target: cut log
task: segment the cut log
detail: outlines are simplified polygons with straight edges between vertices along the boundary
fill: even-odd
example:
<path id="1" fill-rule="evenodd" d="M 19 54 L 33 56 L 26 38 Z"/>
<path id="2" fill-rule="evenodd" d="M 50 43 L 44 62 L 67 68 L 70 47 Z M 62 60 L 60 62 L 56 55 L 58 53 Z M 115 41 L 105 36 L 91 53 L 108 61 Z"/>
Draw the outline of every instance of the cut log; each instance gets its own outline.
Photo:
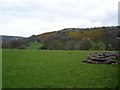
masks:
<path id="1" fill-rule="evenodd" d="M 117 53 L 105 52 L 101 52 L 99 53 L 95 53 L 91 55 L 88 55 L 87 59 L 81 62 L 93 63 L 97 64 L 95 63 L 100 64 L 114 64 L 119 63 L 115 60 L 114 59 L 118 58 L 119 55 L 120 57 L 120 55 L 116 54 Z"/>

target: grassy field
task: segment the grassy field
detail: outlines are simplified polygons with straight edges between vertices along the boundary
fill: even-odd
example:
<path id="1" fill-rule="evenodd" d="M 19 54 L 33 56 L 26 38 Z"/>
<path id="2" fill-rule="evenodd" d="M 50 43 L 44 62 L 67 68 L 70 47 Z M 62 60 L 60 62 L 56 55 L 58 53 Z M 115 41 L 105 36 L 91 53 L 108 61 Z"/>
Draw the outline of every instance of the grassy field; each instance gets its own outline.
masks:
<path id="1" fill-rule="evenodd" d="M 43 46 L 43 44 L 36 42 L 34 43 L 30 43 L 30 45 L 25 48 L 27 49 L 38 49 Z"/>
<path id="2" fill-rule="evenodd" d="M 31 49 L 21 50 L 13 50 L 7 49 L 9 50 L 3 50 L 3 88 L 49 88 L 95 88 L 107 88 L 105 87 L 113 88 L 117 86 L 117 82 L 118 76 L 117 65 L 114 66 L 106 64 L 92 64 L 82 63 L 81 61 L 85 59 L 90 53 L 94 53 L 96 51 L 74 51 L 54 50 L 35 50 Z"/>

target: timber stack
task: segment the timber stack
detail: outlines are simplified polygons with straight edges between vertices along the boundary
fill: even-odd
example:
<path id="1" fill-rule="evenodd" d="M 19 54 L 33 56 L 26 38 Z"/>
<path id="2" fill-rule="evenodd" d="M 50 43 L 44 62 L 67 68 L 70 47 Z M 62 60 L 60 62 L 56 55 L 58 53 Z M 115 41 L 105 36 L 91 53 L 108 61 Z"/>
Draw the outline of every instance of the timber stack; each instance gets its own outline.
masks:
<path id="1" fill-rule="evenodd" d="M 93 63 L 98 64 L 116 64 L 120 63 L 116 60 L 120 58 L 120 54 L 111 52 L 98 52 L 100 53 L 95 53 L 91 55 L 89 55 L 87 59 L 81 62 Z"/>

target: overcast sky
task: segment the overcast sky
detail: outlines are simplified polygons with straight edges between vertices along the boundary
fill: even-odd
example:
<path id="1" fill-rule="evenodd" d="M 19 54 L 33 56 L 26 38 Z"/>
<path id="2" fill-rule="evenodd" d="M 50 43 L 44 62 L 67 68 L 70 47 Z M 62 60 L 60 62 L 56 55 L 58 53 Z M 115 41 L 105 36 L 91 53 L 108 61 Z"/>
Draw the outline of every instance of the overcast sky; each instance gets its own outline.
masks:
<path id="1" fill-rule="evenodd" d="M 55 31 L 60 30 L 64 28 L 74 28 L 93 27 L 118 25 L 118 1 L 120 0 L 0 0 L 0 35 L 9 35 L 22 36 L 27 37 L 32 35 L 35 34 L 35 35 L 40 34 L 46 32 Z"/>

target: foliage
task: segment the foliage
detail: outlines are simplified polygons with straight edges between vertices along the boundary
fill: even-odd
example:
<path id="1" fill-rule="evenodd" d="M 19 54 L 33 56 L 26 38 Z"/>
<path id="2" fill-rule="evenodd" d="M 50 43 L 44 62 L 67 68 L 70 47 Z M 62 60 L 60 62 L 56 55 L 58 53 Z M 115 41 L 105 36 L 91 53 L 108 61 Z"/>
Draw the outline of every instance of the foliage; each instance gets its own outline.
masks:
<path id="1" fill-rule="evenodd" d="M 59 31 L 49 32 L 38 35 L 32 35 L 31 37 L 19 40 L 13 41 L 7 43 L 3 43 L 3 48 L 17 48 L 29 45 L 31 43 L 37 42 L 42 43 L 43 47 L 42 45 L 41 49 L 56 50 L 81 50 L 85 49 L 100 50 L 105 50 L 109 49 L 107 48 L 109 44 L 112 45 L 111 49 L 109 50 L 116 50 L 120 47 L 117 46 L 117 42 L 118 42 L 116 38 L 118 33 L 118 27 L 99 27 L 95 28 L 81 28 L 83 29 L 77 28 L 67 28 Z"/>
<path id="2" fill-rule="evenodd" d="M 73 39 L 75 39 L 80 40 L 82 35 L 80 34 L 82 33 L 78 32 L 70 31 L 72 32 L 68 32 L 68 38 Z"/>
<path id="3" fill-rule="evenodd" d="M 112 49 L 110 50 L 116 50 L 117 48 L 116 44 L 117 44 L 116 38 L 117 32 L 118 31 L 117 27 L 101 27 L 97 28 L 83 29 L 78 29 L 76 32 L 76 29 L 72 29 L 70 28 L 61 30 L 61 31 L 56 32 L 52 32 L 52 35 L 51 32 L 49 36 L 49 33 L 45 33 L 50 37 L 44 39 L 42 38 L 44 40 L 43 42 L 44 46 L 48 49 L 56 49 L 63 50 L 61 49 L 68 50 L 74 50 L 78 49 L 76 50 L 83 49 L 81 50 L 85 49 L 102 50 L 106 50 L 107 45 L 110 44 L 112 45 Z"/>
<path id="4" fill-rule="evenodd" d="M 92 45 L 90 41 L 89 40 L 85 40 L 81 42 L 80 49 L 83 50 L 89 50 L 90 49 Z"/>
<path id="5" fill-rule="evenodd" d="M 6 48 L 7 49 L 11 47 L 11 42 L 2 42 L 2 48 Z"/>
<path id="6" fill-rule="evenodd" d="M 33 42 L 35 43 L 31 43 L 25 48 L 28 49 L 39 49 L 43 47 L 43 44 L 38 42 Z"/>
<path id="7" fill-rule="evenodd" d="M 101 41 L 95 41 L 97 42 L 92 42 L 92 47 L 89 49 L 94 50 L 106 50 L 106 45 Z"/>

